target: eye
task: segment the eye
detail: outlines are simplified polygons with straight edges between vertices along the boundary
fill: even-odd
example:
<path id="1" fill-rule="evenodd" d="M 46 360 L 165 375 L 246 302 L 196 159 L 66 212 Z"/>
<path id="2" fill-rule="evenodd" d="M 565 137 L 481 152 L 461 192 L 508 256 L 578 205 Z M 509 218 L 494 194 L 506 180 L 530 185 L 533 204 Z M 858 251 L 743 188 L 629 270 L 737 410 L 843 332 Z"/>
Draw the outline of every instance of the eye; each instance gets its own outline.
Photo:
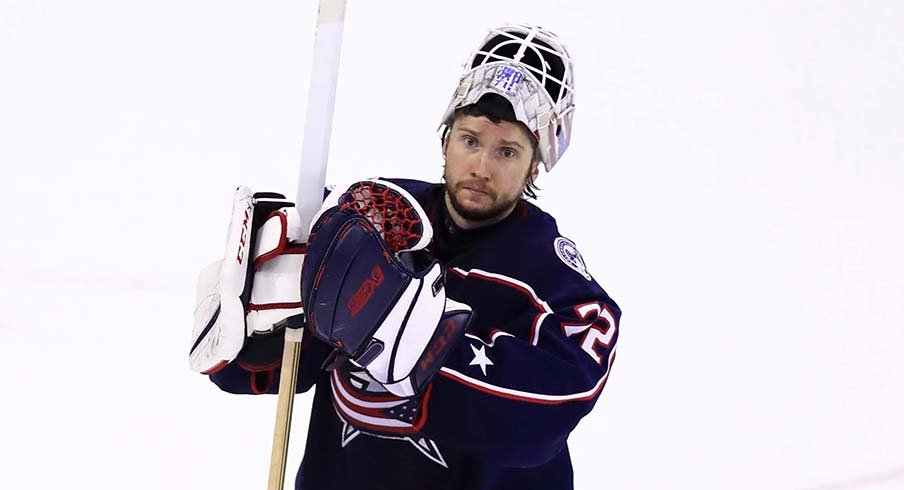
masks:
<path id="1" fill-rule="evenodd" d="M 477 142 L 475 138 L 471 136 L 467 135 L 463 137 L 463 140 L 466 145 L 467 146 L 471 147 L 476 146 Z"/>
<path id="2" fill-rule="evenodd" d="M 517 157 L 518 154 L 517 151 L 511 148 L 502 148 L 500 154 L 506 159 L 511 159 Z"/>

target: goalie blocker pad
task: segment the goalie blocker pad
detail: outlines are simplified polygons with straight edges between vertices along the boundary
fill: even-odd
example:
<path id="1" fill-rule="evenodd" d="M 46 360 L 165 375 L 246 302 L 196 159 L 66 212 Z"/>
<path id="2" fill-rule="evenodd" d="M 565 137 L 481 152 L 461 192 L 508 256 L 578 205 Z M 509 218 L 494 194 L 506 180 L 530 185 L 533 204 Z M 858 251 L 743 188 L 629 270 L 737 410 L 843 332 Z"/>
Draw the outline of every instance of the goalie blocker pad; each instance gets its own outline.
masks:
<path id="1" fill-rule="evenodd" d="M 225 257 L 202 270 L 197 283 L 195 309 L 189 356 L 189 363 L 192 370 L 206 374 L 215 372 L 237 357 L 248 337 L 253 331 L 246 322 L 246 309 L 251 301 L 254 278 L 253 267 L 255 262 L 261 263 L 259 255 L 252 252 L 252 245 L 258 242 L 258 233 L 262 225 L 272 213 L 281 208 L 294 205 L 281 194 L 266 192 L 253 193 L 248 187 L 238 187 L 234 195 L 231 221 L 227 235 Z"/>
<path id="2" fill-rule="evenodd" d="M 440 265 L 425 252 L 410 248 L 423 248 L 426 244 L 420 232 L 399 236 L 393 235 L 394 230 L 429 229 L 429 222 L 411 196 L 391 184 L 378 181 L 355 183 L 340 199 L 340 205 L 324 212 L 313 226 L 302 274 L 302 294 L 308 325 L 315 336 L 335 347 L 328 369 L 336 367 L 346 360 L 364 369 L 390 392 L 398 396 L 411 397 L 421 393 L 464 332 L 471 317 L 471 309 L 467 305 L 445 300 L 444 273 Z M 421 221 L 420 226 L 409 227 L 392 226 L 395 213 L 408 213 Z M 371 200 L 369 190 L 391 195 L 393 206 Z M 379 216 L 380 230 L 373 224 L 373 216 Z"/>

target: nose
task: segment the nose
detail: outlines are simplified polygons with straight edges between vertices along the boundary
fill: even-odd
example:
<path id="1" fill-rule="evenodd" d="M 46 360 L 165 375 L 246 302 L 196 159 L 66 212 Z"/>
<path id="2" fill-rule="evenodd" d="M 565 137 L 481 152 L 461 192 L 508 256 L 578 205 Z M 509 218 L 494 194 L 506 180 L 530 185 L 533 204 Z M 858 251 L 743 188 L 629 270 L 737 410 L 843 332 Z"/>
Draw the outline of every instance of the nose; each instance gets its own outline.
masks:
<path id="1" fill-rule="evenodd" d="M 491 156 L 488 151 L 483 149 L 475 153 L 471 168 L 471 173 L 474 177 L 478 177 L 484 179 L 488 179 L 490 174 L 491 164 L 490 160 Z"/>

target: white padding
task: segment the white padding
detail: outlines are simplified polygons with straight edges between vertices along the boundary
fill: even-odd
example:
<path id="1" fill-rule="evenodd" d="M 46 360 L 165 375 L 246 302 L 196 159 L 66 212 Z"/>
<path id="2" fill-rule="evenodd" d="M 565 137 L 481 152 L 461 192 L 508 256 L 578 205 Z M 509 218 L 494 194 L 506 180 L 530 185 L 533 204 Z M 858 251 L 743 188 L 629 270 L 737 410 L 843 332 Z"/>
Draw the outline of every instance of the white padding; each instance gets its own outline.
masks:
<path id="1" fill-rule="evenodd" d="M 415 391 L 412 384 L 410 378 L 405 378 L 404 380 L 394 383 L 389 383 L 382 385 L 390 392 L 397 396 L 402 397 L 410 397 L 414 395 Z"/>
<path id="2" fill-rule="evenodd" d="M 367 371 L 379 382 L 384 383 L 396 381 L 388 377 L 389 365 L 397 337 L 411 303 L 415 299 L 419 281 L 412 280 L 404 292 L 396 302 L 393 308 L 372 336 L 384 343 L 384 349 L 367 367 Z"/>
<path id="3" fill-rule="evenodd" d="M 285 213 L 278 211 L 268 217 L 257 233 L 253 257 L 256 261 L 262 255 L 275 253 L 281 249 L 284 245 L 286 237 L 286 230 L 287 226 Z"/>
<path id="4" fill-rule="evenodd" d="M 432 289 L 433 283 L 438 280 L 442 272 L 441 267 L 437 262 L 422 279 L 413 279 L 373 336 L 384 344 L 384 349 L 366 368 L 367 372 L 393 394 L 404 397 L 412 396 L 416 393 L 410 377 L 412 372 L 428 347 L 429 343 L 440 324 L 446 303 L 444 288 L 434 295 Z M 393 366 L 390 373 L 389 368 L 391 361 Z"/>
<path id="5" fill-rule="evenodd" d="M 248 315 L 247 319 L 249 332 L 263 333 L 272 331 L 275 324 L 288 317 L 302 313 L 302 307 L 289 307 L 290 304 L 301 304 L 301 270 L 303 265 L 304 255 L 300 254 L 281 254 L 263 263 L 255 273 Z"/>
<path id="6" fill-rule="evenodd" d="M 232 215 L 227 236 L 224 259 L 203 269 L 198 280 L 197 300 L 191 342 L 193 348 L 189 356 L 190 367 L 196 371 L 205 372 L 214 368 L 224 361 L 230 361 L 235 358 L 242 347 L 247 334 L 244 307 L 239 298 L 244 289 L 247 267 L 251 254 L 250 238 L 254 206 L 253 193 L 248 187 L 238 187 L 234 195 Z"/>
<path id="7" fill-rule="evenodd" d="M 301 301 L 300 273 L 305 255 L 299 254 L 282 254 L 264 263 L 255 273 L 251 299 L 251 305 L 262 305 L 272 303 L 292 303 Z"/>
<path id="8" fill-rule="evenodd" d="M 437 280 L 441 272 L 440 264 L 435 264 L 422 281 L 423 285 L 407 323 L 406 327 L 397 341 L 399 345 L 392 375 L 392 379 L 402 379 L 410 373 L 424 352 L 438 325 L 444 311 L 445 295 L 441 293 L 436 296 L 433 295 L 431 288 L 432 283 Z"/>

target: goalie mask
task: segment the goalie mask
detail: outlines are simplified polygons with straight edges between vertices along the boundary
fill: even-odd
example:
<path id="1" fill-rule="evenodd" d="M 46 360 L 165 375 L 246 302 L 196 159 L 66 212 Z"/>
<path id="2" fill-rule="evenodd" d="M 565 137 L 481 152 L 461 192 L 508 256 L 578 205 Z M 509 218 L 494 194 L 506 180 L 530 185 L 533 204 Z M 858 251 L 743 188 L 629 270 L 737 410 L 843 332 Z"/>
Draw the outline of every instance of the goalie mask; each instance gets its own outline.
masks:
<path id="1" fill-rule="evenodd" d="M 499 94 L 511 104 L 517 120 L 527 126 L 537 140 L 540 158 L 549 172 L 568 147 L 570 141 L 574 103 L 573 63 L 564 44 L 551 32 L 539 27 L 527 25 L 508 25 L 492 30 L 464 65 L 464 73 L 450 103 L 443 116 L 439 131 L 444 132 L 449 119 L 456 109 L 476 103 L 486 94 Z"/>

